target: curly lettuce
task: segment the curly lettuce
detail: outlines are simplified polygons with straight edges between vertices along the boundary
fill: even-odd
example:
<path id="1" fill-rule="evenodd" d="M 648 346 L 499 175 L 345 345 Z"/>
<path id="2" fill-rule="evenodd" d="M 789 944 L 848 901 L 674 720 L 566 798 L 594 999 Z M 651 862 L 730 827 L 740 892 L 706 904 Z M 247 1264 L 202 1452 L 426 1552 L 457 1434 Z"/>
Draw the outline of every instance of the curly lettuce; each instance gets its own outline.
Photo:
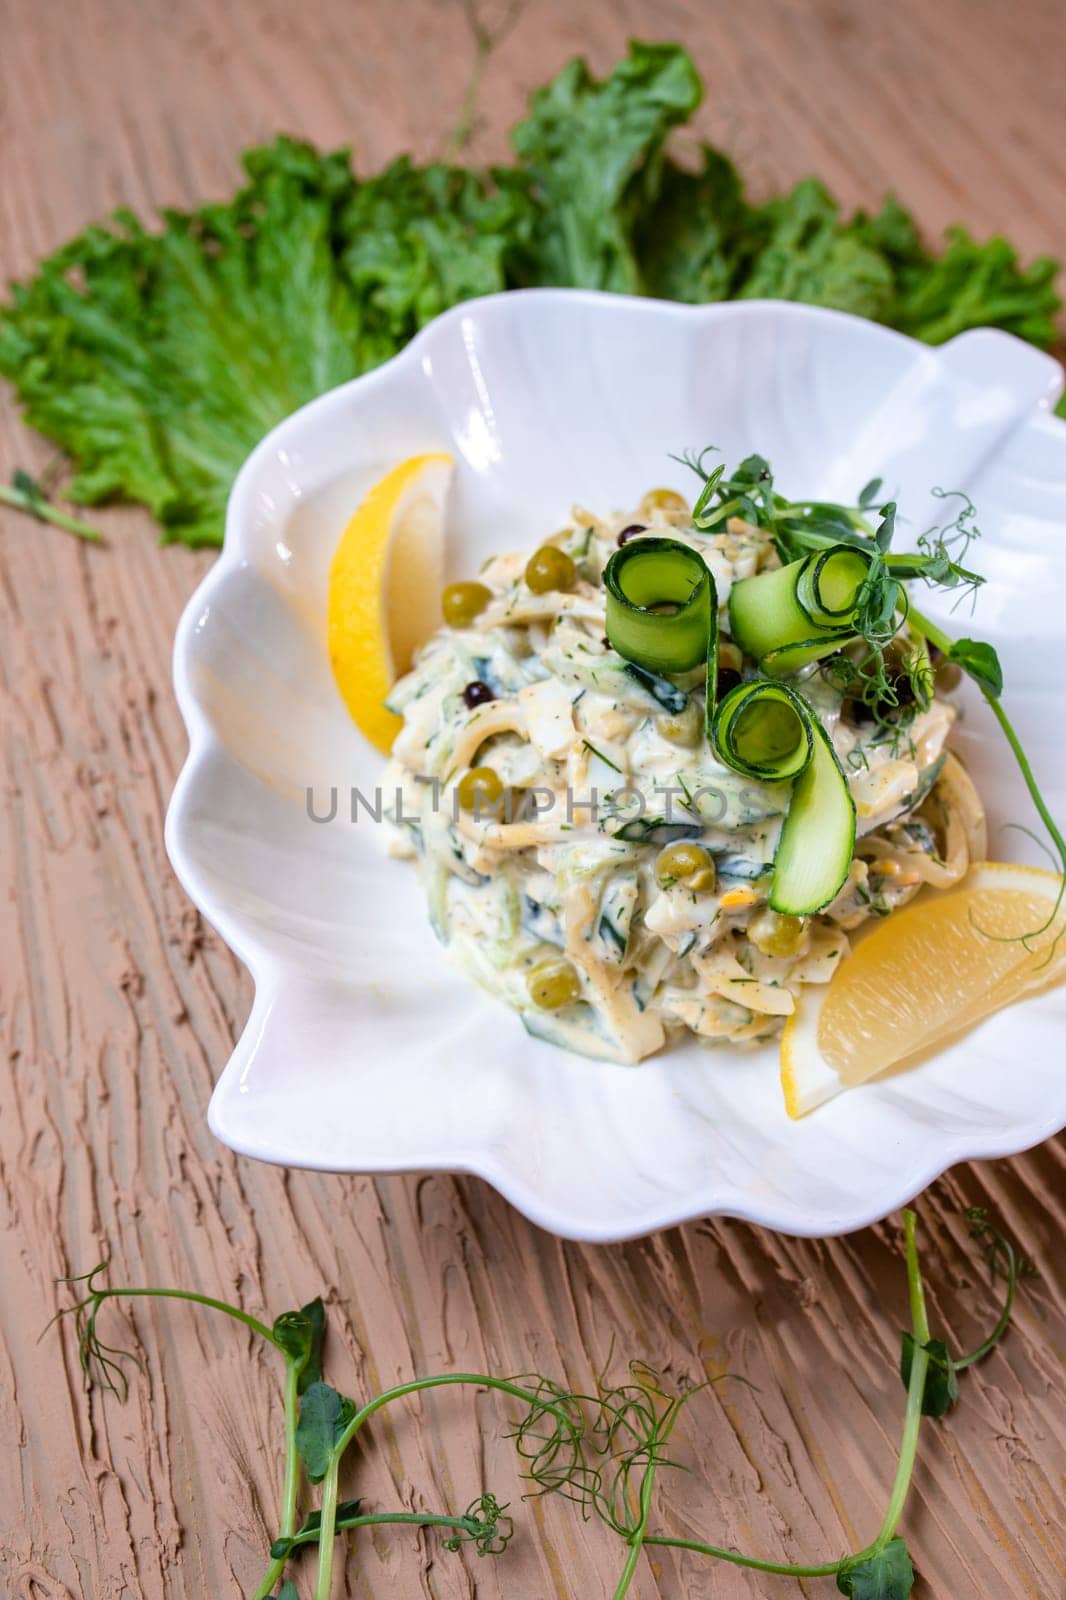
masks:
<path id="1" fill-rule="evenodd" d="M 230 200 L 188 212 L 166 211 L 157 229 L 147 229 L 128 211 L 90 228 L 45 260 L 0 309 L 0 373 L 11 380 L 29 423 L 65 449 L 73 465 L 68 498 L 86 505 L 125 499 L 148 507 L 167 539 L 194 545 L 221 542 L 226 496 L 243 459 L 271 427 L 303 402 L 390 357 L 429 319 L 466 298 L 524 285 L 579 286 L 699 303 L 734 298 L 775 297 L 844 309 L 937 344 L 972 326 L 997 325 L 1043 347 L 1056 338 L 1058 263 L 1043 257 L 1024 268 L 1005 239 L 976 242 L 963 228 L 952 229 L 943 252 L 928 251 L 904 208 L 891 198 L 878 215 L 847 217 L 815 178 L 763 204 L 750 203 L 729 156 L 704 144 L 694 165 L 681 164 L 668 153 L 669 136 L 695 113 L 703 90 L 692 60 L 680 45 L 632 43 L 624 60 L 600 80 L 576 59 L 533 96 L 529 113 L 513 130 L 514 163 L 486 171 L 440 163 L 420 167 L 403 156 L 376 176 L 356 177 L 346 150 L 323 154 L 287 136 L 244 154 L 245 182 Z"/>
<path id="2" fill-rule="evenodd" d="M 166 212 L 162 231 L 149 234 L 132 214 L 120 211 L 107 226 L 92 227 L 44 261 L 32 281 L 14 287 L 11 303 L 0 315 L 0 370 L 13 381 L 30 424 L 64 448 L 75 463 L 67 497 L 85 505 L 126 499 L 148 507 L 165 538 L 194 545 L 220 543 L 227 492 L 241 463 L 266 432 L 300 404 L 385 358 L 395 346 L 375 326 L 342 263 L 340 217 L 352 187 L 346 155 L 320 156 L 308 147 L 283 138 L 268 149 L 250 151 L 244 159 L 249 181 L 231 201 L 188 213 Z"/>

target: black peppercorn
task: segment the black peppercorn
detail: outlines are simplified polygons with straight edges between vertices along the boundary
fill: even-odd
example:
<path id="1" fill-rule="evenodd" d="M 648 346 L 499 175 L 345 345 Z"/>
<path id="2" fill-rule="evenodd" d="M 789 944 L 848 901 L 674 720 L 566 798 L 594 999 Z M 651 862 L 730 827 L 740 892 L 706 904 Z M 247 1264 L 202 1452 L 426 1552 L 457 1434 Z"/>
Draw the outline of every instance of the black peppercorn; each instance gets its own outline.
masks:
<path id="1" fill-rule="evenodd" d="M 480 680 L 474 680 L 465 686 L 462 695 L 465 705 L 470 709 L 495 699 L 496 695 L 489 685 Z"/>
<path id="2" fill-rule="evenodd" d="M 874 708 L 861 699 L 848 699 L 843 702 L 842 710 L 847 718 L 856 726 L 868 725 L 876 721 L 876 713 Z"/>
<path id="3" fill-rule="evenodd" d="M 742 674 L 733 668 L 723 667 L 718 670 L 716 682 L 717 697 L 720 701 L 732 690 L 742 682 Z"/>

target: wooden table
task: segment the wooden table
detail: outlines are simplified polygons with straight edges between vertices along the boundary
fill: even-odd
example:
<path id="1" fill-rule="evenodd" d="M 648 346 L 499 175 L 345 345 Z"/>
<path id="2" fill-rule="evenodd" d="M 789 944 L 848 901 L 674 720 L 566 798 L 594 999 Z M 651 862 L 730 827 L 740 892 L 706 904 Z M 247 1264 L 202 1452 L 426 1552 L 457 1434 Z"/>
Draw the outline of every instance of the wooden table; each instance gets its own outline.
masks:
<path id="1" fill-rule="evenodd" d="M 583 1249 L 538 1233 L 481 1182 L 444 1176 L 374 1180 L 287 1173 L 233 1157 L 207 1133 L 205 1103 L 251 1002 L 246 974 L 185 900 L 162 851 L 163 812 L 186 745 L 170 686 L 170 639 L 182 606 L 212 557 L 158 546 L 145 516 L 105 514 L 108 548 L 94 550 L 7 513 L 0 514 L 0 685 L 3 697 L 0 1316 L 0 1592 L 14 1600 L 225 1600 L 253 1584 L 277 1516 L 277 1369 L 235 1326 L 186 1308 L 142 1306 L 131 1320 L 147 1366 L 127 1401 L 83 1397 L 72 1338 L 35 1339 L 58 1302 L 53 1280 L 111 1253 L 113 1280 L 181 1283 L 273 1312 L 327 1292 L 334 1381 L 357 1393 L 433 1368 L 540 1369 L 586 1386 L 611 1354 L 637 1353 L 677 1377 L 739 1371 L 759 1387 L 722 1386 L 694 1404 L 678 1448 L 694 1472 L 663 1483 L 656 1520 L 667 1529 L 787 1559 L 826 1559 L 872 1535 L 883 1510 L 904 1398 L 893 1369 L 905 1299 L 896 1222 L 835 1242 L 798 1242 L 732 1223 L 698 1223 L 622 1247 Z M 529 90 L 578 49 L 604 69 L 633 34 L 684 38 L 710 82 L 699 127 L 735 151 L 758 193 L 818 170 L 849 206 L 898 189 L 930 231 L 955 219 L 1064 256 L 1066 13 L 1058 0 L 901 0 L 893 6 L 788 0 L 530 0 L 487 66 L 471 153 L 494 158 Z M 368 170 L 398 151 L 441 152 L 474 61 L 470 20 L 458 0 L 4 0 L 0 8 L 0 277 L 16 276 L 81 225 L 122 202 L 142 212 L 231 190 L 238 150 L 284 126 L 327 145 L 350 141 Z M 989 1203 L 1044 1267 L 1025 1289 L 1007 1346 L 968 1378 L 958 1412 L 926 1433 L 906 1525 L 926 1600 L 1051 1600 L 1066 1593 L 1063 1230 L 1063 1144 L 1056 1141 L 1017 1159 L 956 1169 L 921 1201 L 934 1323 L 969 1342 L 981 1324 L 987 1291 L 964 1245 L 962 1206 Z M 348 1595 L 594 1600 L 612 1592 L 623 1554 L 617 1540 L 561 1503 L 520 1507 L 520 1535 L 499 1563 L 442 1554 L 437 1537 L 389 1530 L 362 1537 L 347 1563 Z M 351 1480 L 370 1506 L 461 1507 L 487 1482 L 506 1498 L 521 1493 L 498 1404 L 456 1392 L 389 1414 Z M 779 1600 L 801 1586 L 666 1552 L 642 1565 L 631 1596 Z M 0 415 L 0 474 L 49 459 L 5 398 Z M 126 1312 L 110 1309 L 114 1343 L 132 1335 Z"/>

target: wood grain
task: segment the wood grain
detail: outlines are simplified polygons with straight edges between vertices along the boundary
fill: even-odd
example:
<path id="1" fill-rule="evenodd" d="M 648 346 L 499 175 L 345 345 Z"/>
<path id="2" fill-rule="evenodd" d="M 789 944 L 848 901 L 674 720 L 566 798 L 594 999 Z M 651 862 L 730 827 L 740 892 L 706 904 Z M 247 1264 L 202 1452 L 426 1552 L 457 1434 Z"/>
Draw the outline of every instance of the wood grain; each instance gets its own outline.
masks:
<path id="1" fill-rule="evenodd" d="M 906 1305 L 895 1223 L 832 1243 L 793 1241 L 730 1222 L 696 1224 L 623 1247 L 584 1249 L 538 1233 L 480 1182 L 441 1177 L 370 1180 L 282 1172 L 235 1158 L 209 1136 L 205 1102 L 251 1002 L 246 975 L 185 901 L 162 852 L 162 814 L 185 747 L 169 681 L 169 644 L 181 607 L 211 557 L 158 547 L 145 517 L 105 514 L 108 548 L 96 550 L 0 512 L 2 763 L 0 1049 L 0 1594 L 15 1600 L 219 1600 L 251 1591 L 276 1522 L 278 1374 L 234 1326 L 182 1307 L 108 1311 L 115 1340 L 136 1339 L 146 1366 L 127 1403 L 84 1396 L 70 1338 L 35 1338 L 62 1298 L 52 1281 L 111 1253 L 114 1280 L 191 1284 L 271 1313 L 328 1290 L 331 1375 L 356 1393 L 432 1368 L 540 1369 L 583 1385 L 614 1352 L 640 1354 L 677 1377 L 740 1372 L 758 1387 L 723 1384 L 695 1403 L 678 1448 L 693 1471 L 662 1484 L 658 1524 L 786 1559 L 824 1559 L 868 1537 L 881 1519 L 903 1399 L 891 1368 Z M 817 169 L 850 205 L 898 189 L 930 231 L 956 219 L 1065 256 L 1066 132 L 1059 67 L 1066 54 L 1066 12 L 1058 0 L 900 0 L 893 6 L 786 0 L 530 0 L 488 64 L 471 151 L 496 157 L 527 93 L 578 48 L 603 69 L 633 34 L 684 38 L 710 81 L 699 129 L 733 148 L 760 192 Z M 77 228 L 120 202 L 142 211 L 229 191 L 239 149 L 283 126 L 326 144 L 350 142 L 367 170 L 404 148 L 424 157 L 443 150 L 474 60 L 469 18 L 458 0 L 3 0 L 0 4 L 0 278 L 20 274 Z M 1009 1344 L 966 1380 L 964 1404 L 926 1437 L 906 1525 L 927 1600 L 1015 1600 L 1066 1595 L 1063 1233 L 1064 1145 L 1056 1141 L 1015 1160 L 955 1170 L 921 1202 L 934 1320 L 964 1343 L 977 1337 L 987 1290 L 964 1248 L 963 1205 L 994 1206 L 1045 1270 L 1024 1292 Z M 336 1588 L 356 1597 L 594 1600 L 612 1594 L 620 1546 L 560 1504 L 519 1507 L 519 1536 L 500 1563 L 442 1554 L 433 1537 L 363 1536 Z M 521 1492 L 496 1401 L 452 1392 L 388 1414 L 349 1477 L 371 1506 L 464 1505 L 485 1483 L 515 1501 Z M 663 1551 L 640 1568 L 632 1600 L 771 1600 L 832 1587 L 754 1576 Z M 6 402 L 0 408 L 0 473 L 49 460 Z"/>

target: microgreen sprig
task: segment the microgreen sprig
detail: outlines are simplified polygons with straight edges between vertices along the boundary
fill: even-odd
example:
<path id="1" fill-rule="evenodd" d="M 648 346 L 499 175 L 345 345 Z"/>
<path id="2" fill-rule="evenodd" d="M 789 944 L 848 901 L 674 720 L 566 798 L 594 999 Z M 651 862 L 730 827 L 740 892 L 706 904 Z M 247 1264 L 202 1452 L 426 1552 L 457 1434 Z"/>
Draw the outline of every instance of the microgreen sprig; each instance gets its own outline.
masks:
<path id="1" fill-rule="evenodd" d="M 340 1464 L 353 1441 L 379 1411 L 398 1400 L 445 1386 L 488 1388 L 522 1404 L 523 1410 L 509 1430 L 533 1495 L 558 1495 L 607 1525 L 627 1546 L 612 1600 L 625 1600 L 645 1549 L 666 1546 L 757 1571 L 797 1578 L 835 1577 L 838 1591 L 857 1600 L 907 1600 L 915 1578 L 906 1544 L 899 1532 L 914 1468 L 923 1416 L 941 1417 L 959 1396 L 958 1373 L 990 1354 L 1008 1329 L 1018 1280 L 1034 1270 L 980 1209 L 967 1212 L 972 1237 L 984 1246 L 993 1278 L 1006 1283 L 1004 1303 L 990 1334 L 968 1355 L 952 1358 L 944 1341 L 931 1337 L 917 1246 L 917 1219 L 912 1211 L 904 1212 L 904 1246 L 912 1326 L 903 1335 L 900 1370 L 907 1396 L 897 1468 L 879 1531 L 870 1544 L 855 1554 L 811 1564 L 777 1562 L 701 1541 L 673 1537 L 651 1528 L 659 1469 L 679 1467 L 667 1450 L 682 1413 L 695 1397 L 723 1379 L 668 1387 L 661 1375 L 641 1361 L 631 1362 L 625 1380 L 614 1385 L 602 1374 L 591 1393 L 574 1392 L 537 1373 L 502 1379 L 471 1372 L 412 1379 L 359 1404 L 327 1385 L 321 1373 L 326 1309 L 319 1298 L 269 1324 L 219 1299 L 181 1289 L 108 1287 L 99 1282 L 107 1263 L 65 1283 L 83 1285 L 87 1291 L 74 1305 L 61 1309 L 49 1325 L 68 1317 L 74 1322 L 85 1379 L 123 1398 L 128 1391 L 123 1359 L 142 1365 L 136 1356 L 103 1343 L 98 1328 L 99 1313 L 108 1300 L 121 1297 L 181 1300 L 220 1312 L 248 1328 L 283 1356 L 286 1460 L 279 1533 L 270 1546 L 270 1562 L 252 1600 L 299 1600 L 299 1591 L 285 1569 L 308 1546 L 317 1550 L 314 1600 L 330 1600 L 336 1537 L 365 1527 L 394 1525 L 439 1529 L 444 1549 L 496 1556 L 506 1549 L 515 1528 L 507 1506 L 486 1490 L 461 1513 L 365 1511 L 360 1501 L 339 1499 Z M 320 1503 L 297 1522 L 301 1471 L 308 1484 L 320 1486 Z"/>
<path id="2" fill-rule="evenodd" d="M 129 1392 L 125 1361 L 145 1370 L 136 1354 L 105 1344 L 98 1330 L 99 1313 L 109 1299 L 124 1298 L 179 1300 L 220 1312 L 251 1330 L 280 1353 L 284 1362 L 283 1397 L 285 1456 L 278 1535 L 270 1547 L 270 1562 L 251 1600 L 270 1600 L 292 1555 L 310 1543 L 318 1547 L 315 1600 L 330 1600 L 336 1533 L 362 1527 L 392 1524 L 442 1529 L 444 1548 L 454 1552 L 469 1544 L 479 1555 L 497 1555 L 505 1549 L 514 1531 L 507 1505 L 487 1490 L 460 1514 L 435 1514 L 397 1511 L 363 1512 L 359 1502 L 339 1500 L 339 1476 L 344 1455 L 365 1424 L 379 1411 L 398 1399 L 444 1386 L 488 1388 L 526 1405 L 531 1428 L 548 1424 L 561 1449 L 577 1450 L 581 1415 L 560 1402 L 540 1377 L 529 1382 L 473 1373 L 442 1374 L 399 1384 L 360 1406 L 322 1380 L 322 1349 L 325 1332 L 325 1307 L 320 1297 L 298 1310 L 283 1312 L 270 1326 L 244 1310 L 207 1295 L 175 1288 L 106 1286 L 99 1281 L 109 1265 L 105 1260 L 86 1274 L 58 1281 L 84 1286 L 86 1292 L 74 1305 L 60 1309 L 47 1327 L 70 1317 L 75 1327 L 79 1357 L 87 1388 L 97 1386 L 124 1400 Z M 321 1487 L 321 1504 L 297 1523 L 301 1468 L 308 1484 Z M 280 1589 L 280 1600 L 297 1600 L 298 1590 L 287 1580 Z"/>
<path id="3" fill-rule="evenodd" d="M 958 500 L 963 503 L 952 519 L 942 525 L 934 525 L 916 538 L 917 551 L 910 553 L 889 553 L 890 537 L 883 547 L 888 565 L 896 577 L 920 579 L 932 588 L 961 589 L 958 602 L 967 597 L 972 599 L 985 580 L 982 576 L 963 565 L 971 544 L 981 536 L 976 520 L 976 508 L 969 496 L 962 491 L 949 491 L 935 486 L 930 493 L 938 500 Z"/>
<path id="4" fill-rule="evenodd" d="M 565 1439 L 556 1428 L 543 1432 L 544 1412 L 539 1404 L 517 1423 L 511 1433 L 535 1495 L 557 1494 L 576 1503 L 584 1517 L 596 1516 L 625 1541 L 629 1548 L 614 1594 L 618 1600 L 628 1591 L 646 1539 L 657 1470 L 678 1467 L 665 1451 L 685 1405 L 711 1383 L 684 1386 L 675 1394 L 666 1389 L 661 1375 L 644 1362 L 632 1361 L 628 1370 L 628 1381 L 612 1386 L 602 1374 L 593 1394 L 570 1393 L 545 1378 L 538 1380 L 538 1396 L 552 1400 L 575 1425 Z"/>
<path id="5" fill-rule="evenodd" d="M 300 1397 L 319 1384 L 326 1312 L 320 1298 L 297 1310 L 282 1313 L 270 1327 L 249 1313 L 219 1299 L 183 1289 L 148 1287 L 102 1287 L 98 1281 L 110 1264 L 105 1260 L 84 1275 L 60 1281 L 85 1286 L 86 1293 L 75 1305 L 59 1310 L 49 1325 L 70 1316 L 76 1329 L 79 1358 L 87 1388 L 97 1385 L 123 1399 L 128 1395 L 128 1379 L 122 1363 L 127 1360 L 143 1371 L 143 1366 L 136 1354 L 105 1344 L 98 1333 L 97 1320 L 104 1303 L 113 1298 L 145 1298 L 183 1301 L 214 1310 L 247 1327 L 279 1352 L 284 1360 L 283 1399 L 285 1438 L 285 1456 L 278 1538 L 291 1539 L 296 1532 L 299 1468 L 298 1416 Z M 267 1600 L 285 1564 L 275 1561 L 257 1592 L 254 1600 Z"/>
<path id="6" fill-rule="evenodd" d="M 892 499 L 879 503 L 884 482 L 876 477 L 863 488 L 854 507 L 825 501 L 791 501 L 776 491 L 770 463 L 757 454 L 744 459 L 731 476 L 705 467 L 710 448 L 676 457 L 702 478 L 703 486 L 693 513 L 693 527 L 710 533 L 735 515 L 769 532 L 784 565 L 839 544 L 875 549 L 856 610 L 854 643 L 863 651 L 839 650 L 821 668 L 838 690 L 867 706 L 878 728 L 875 737 L 904 738 L 909 721 L 932 701 L 933 671 L 927 647 L 931 645 L 977 684 L 1009 745 L 1034 806 L 1052 841 L 1055 866 L 1061 878 L 1058 897 L 1045 920 L 1020 938 L 1027 950 L 1056 923 L 1066 892 L 1066 838 L 1049 810 L 1027 755 L 1002 702 L 1003 672 L 995 647 L 978 639 L 953 638 L 913 604 L 905 584 L 917 580 L 931 590 L 955 592 L 955 605 L 974 598 L 985 579 L 965 564 L 971 547 L 980 537 L 976 507 L 964 492 L 933 488 L 934 498 L 958 503 L 954 516 L 917 536 L 915 552 L 893 551 L 897 507 Z M 1065 932 L 1062 928 L 1044 953 L 1044 966 L 1051 961 Z M 875 527 L 870 515 L 877 510 L 880 519 Z"/>
<path id="7" fill-rule="evenodd" d="M 983 1246 L 991 1279 L 1005 1283 L 1003 1306 L 996 1323 L 988 1336 L 969 1354 L 954 1361 L 956 1371 L 964 1369 L 984 1359 L 1002 1339 L 1009 1325 L 1018 1282 L 1036 1276 L 1036 1266 L 1027 1256 L 1019 1256 L 1011 1240 L 995 1227 L 985 1207 L 970 1207 L 964 1215 L 970 1226 L 970 1238 Z"/>
<path id="8" fill-rule="evenodd" d="M 0 485 L 0 503 L 30 516 L 39 521 L 49 523 L 70 533 L 87 542 L 101 542 L 102 535 L 96 528 L 56 506 L 52 501 L 44 484 L 22 469 L 16 469 L 10 486 Z"/>
<path id="9" fill-rule="evenodd" d="M 923 637 L 976 683 L 1000 727 L 1018 767 L 1032 802 L 1052 842 L 1055 867 L 1060 876 L 1058 894 L 1047 916 L 1039 925 L 1020 937 L 1020 941 L 1028 951 L 1035 953 L 1034 942 L 1051 929 L 1058 918 L 1066 891 L 1066 838 L 1050 811 L 1023 745 L 1002 703 L 1003 673 L 996 650 L 990 644 L 967 638 L 954 640 L 922 613 L 912 606 L 907 617 L 911 631 Z M 1066 929 L 1059 930 L 1042 956 L 1042 966 L 1050 964 Z M 988 937 L 998 941 L 1004 937 L 982 930 Z"/>
<path id="10" fill-rule="evenodd" d="M 902 1336 L 907 1397 L 897 1468 L 882 1523 L 872 1543 L 857 1553 L 814 1564 L 774 1562 L 716 1545 L 654 1532 L 649 1529 L 655 1468 L 671 1463 L 662 1451 L 682 1406 L 706 1384 L 672 1397 L 646 1368 L 636 1369 L 638 1400 L 628 1401 L 629 1389 L 602 1389 L 592 1404 L 603 1405 L 606 1421 L 581 1433 L 576 1454 L 554 1453 L 554 1442 L 538 1436 L 538 1445 L 549 1465 L 529 1474 L 542 1489 L 562 1493 L 624 1537 L 630 1549 L 612 1600 L 624 1600 L 644 1547 L 669 1547 L 762 1572 L 803 1579 L 833 1576 L 838 1591 L 857 1600 L 906 1600 L 915 1581 L 911 1557 L 899 1532 L 916 1461 L 922 1416 L 943 1416 L 941 1351 L 953 1375 L 992 1352 L 1008 1326 L 1015 1284 L 1023 1269 L 1009 1241 L 992 1227 L 984 1213 L 969 1213 L 973 1235 L 986 1241 L 995 1270 L 1005 1276 L 1008 1286 L 1004 1309 L 987 1339 L 971 1355 L 952 1362 L 942 1341 L 931 1339 L 917 1244 L 917 1217 L 909 1210 L 904 1213 L 904 1244 L 912 1328 Z M 616 1418 L 624 1418 L 624 1430 L 635 1435 L 618 1448 Z M 521 1424 L 515 1434 L 521 1444 L 524 1435 Z M 958 1396 L 955 1377 L 950 1403 Z"/>

